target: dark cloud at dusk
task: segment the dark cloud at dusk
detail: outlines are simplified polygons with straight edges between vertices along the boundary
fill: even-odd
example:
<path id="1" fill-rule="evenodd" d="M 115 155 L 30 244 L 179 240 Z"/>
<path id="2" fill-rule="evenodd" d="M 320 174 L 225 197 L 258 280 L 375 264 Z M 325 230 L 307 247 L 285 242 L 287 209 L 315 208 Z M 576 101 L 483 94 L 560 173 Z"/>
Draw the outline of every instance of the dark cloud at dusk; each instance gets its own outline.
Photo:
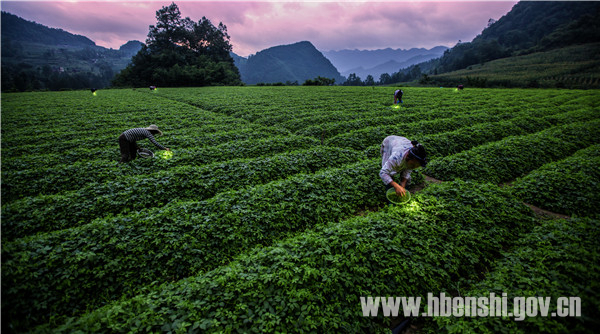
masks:
<path id="1" fill-rule="evenodd" d="M 217 26 L 219 22 L 226 24 L 235 53 L 245 56 L 273 46 L 308 40 L 320 50 L 401 48 L 406 49 L 417 47 L 429 48 L 440 45 L 451 47 L 459 40 L 470 41 L 485 28 L 489 19 L 498 19 L 507 13 L 517 1 L 387 1 L 309 1 L 305 2 L 279 1 L 175 1 L 184 17 L 197 21 L 204 16 Z M 149 26 L 156 23 L 155 12 L 173 1 L 166 1 L 1 1 L 2 10 L 53 28 L 58 28 L 90 38 L 98 45 L 117 49 L 129 40 L 145 41 Z"/>

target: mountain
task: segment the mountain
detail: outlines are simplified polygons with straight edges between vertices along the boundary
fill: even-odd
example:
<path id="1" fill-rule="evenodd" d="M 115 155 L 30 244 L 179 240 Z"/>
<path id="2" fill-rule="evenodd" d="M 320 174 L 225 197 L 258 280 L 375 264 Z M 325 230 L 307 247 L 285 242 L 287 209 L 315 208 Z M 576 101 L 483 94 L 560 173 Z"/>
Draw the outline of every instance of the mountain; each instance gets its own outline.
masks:
<path id="1" fill-rule="evenodd" d="M 236 65 L 240 71 L 243 82 L 247 84 L 268 83 L 291 83 L 296 82 L 300 85 L 309 79 L 313 79 L 319 76 L 334 79 L 336 83 L 341 83 L 344 79 L 330 61 L 308 41 L 303 41 L 294 44 L 277 46 L 263 50 L 247 58 L 236 56 L 233 57 Z"/>
<path id="2" fill-rule="evenodd" d="M 1 14 L 2 41 L 9 40 L 30 43 L 37 43 L 47 45 L 57 45 L 79 47 L 94 47 L 97 45 L 88 38 L 84 36 L 71 34 L 61 29 L 50 28 L 34 22 L 27 21 L 15 15 L 3 11 Z"/>
<path id="3" fill-rule="evenodd" d="M 234 63 L 239 70 L 241 71 L 241 68 L 244 68 L 248 60 L 247 58 L 239 56 L 233 52 L 230 52 L 230 55 L 234 61 Z"/>
<path id="4" fill-rule="evenodd" d="M 432 59 L 439 58 L 447 48 L 443 47 L 442 46 L 443 50 L 438 54 L 423 54 L 417 55 L 403 61 L 389 60 L 383 63 L 378 65 L 371 68 L 366 69 L 362 67 L 354 68 L 340 73 L 346 77 L 353 73 L 359 77 L 364 80 L 369 75 L 373 76 L 374 80 L 378 80 L 382 74 L 386 73 L 390 74 L 391 73 L 397 72 L 401 69 L 407 68 L 415 64 L 416 64 L 428 61 Z"/>
<path id="5" fill-rule="evenodd" d="M 376 80 L 381 73 L 389 73 L 398 71 L 401 67 L 396 66 L 407 67 L 416 63 L 439 57 L 449 48 L 442 46 L 438 46 L 428 50 L 424 48 L 400 49 L 390 49 L 392 48 L 373 50 L 351 50 L 327 51 L 322 52 L 342 74 L 346 76 L 353 72 L 362 77 L 371 74 Z"/>
<path id="6" fill-rule="evenodd" d="M 131 59 L 141 48 L 142 43 L 138 41 L 130 41 L 116 50 L 98 46 L 87 37 L 70 33 L 61 29 L 50 28 L 37 23 L 25 20 L 15 15 L 2 11 L 1 17 L 2 79 L 2 91 L 18 91 L 44 89 L 56 90 L 63 89 L 103 88 L 109 86 L 115 74 L 127 66 Z"/>
<path id="7" fill-rule="evenodd" d="M 504 58 L 469 66 L 465 69 L 449 72 L 429 77 L 430 83 L 436 86 L 455 86 L 459 84 L 463 84 L 468 87 L 511 87 L 536 88 L 600 89 L 600 60 L 597 56 L 600 52 L 600 43 L 588 43 L 581 45 L 574 45 L 560 48 Z"/>
<path id="8" fill-rule="evenodd" d="M 119 50 L 123 55 L 131 57 L 138 53 L 139 51 L 142 47 L 143 43 L 139 41 L 128 41 L 128 42 L 120 47 Z"/>
<path id="9" fill-rule="evenodd" d="M 463 83 L 469 86 L 488 87 L 533 87 L 556 88 L 600 88 L 600 59 L 596 56 L 600 51 L 600 2 L 526 2 L 517 3 L 512 10 L 496 22 L 492 22 L 472 42 L 459 44 L 446 52 L 427 73 L 435 74 L 423 80 L 435 85 L 448 86 Z"/>
<path id="10" fill-rule="evenodd" d="M 484 29 L 481 34 L 474 39 L 472 43 L 494 40 L 509 52 L 522 54 L 521 50 L 527 50 L 538 45 L 543 39 L 557 30 L 585 17 L 599 16 L 600 10 L 600 3 L 592 1 L 585 2 L 577 1 L 522 1 L 513 6 L 510 12 L 493 24 Z M 595 27 L 595 36 L 588 36 L 594 39 L 586 42 L 598 42 L 597 21 Z M 567 45 L 572 45 L 574 41 L 570 41 Z M 588 30 L 594 26 L 588 26 Z"/>
<path id="11" fill-rule="evenodd" d="M 513 56 L 524 55 L 534 52 L 580 44 L 600 42 L 600 27 L 598 23 L 600 19 L 600 2 L 542 1 L 522 1 L 513 6 L 512 10 L 497 21 L 491 24 L 469 43 L 460 43 L 444 53 L 436 69 L 437 74 L 466 68 L 469 66 L 497 59 Z"/>

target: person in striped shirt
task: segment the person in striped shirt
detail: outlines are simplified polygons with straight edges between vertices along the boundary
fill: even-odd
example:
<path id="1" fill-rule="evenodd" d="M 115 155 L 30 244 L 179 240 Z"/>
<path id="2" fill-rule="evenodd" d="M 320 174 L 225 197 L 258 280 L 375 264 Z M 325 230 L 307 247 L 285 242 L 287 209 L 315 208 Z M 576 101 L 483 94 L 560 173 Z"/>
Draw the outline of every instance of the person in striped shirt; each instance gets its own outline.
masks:
<path id="1" fill-rule="evenodd" d="M 139 148 L 136 142 L 143 139 L 147 138 L 158 148 L 164 150 L 170 151 L 170 149 L 165 147 L 158 143 L 154 137 L 156 135 L 162 135 L 162 131 L 159 130 L 157 125 L 153 124 L 146 128 L 135 128 L 124 131 L 118 138 L 120 149 L 121 154 L 121 158 L 120 163 L 128 162 L 135 159 L 137 151 Z"/>

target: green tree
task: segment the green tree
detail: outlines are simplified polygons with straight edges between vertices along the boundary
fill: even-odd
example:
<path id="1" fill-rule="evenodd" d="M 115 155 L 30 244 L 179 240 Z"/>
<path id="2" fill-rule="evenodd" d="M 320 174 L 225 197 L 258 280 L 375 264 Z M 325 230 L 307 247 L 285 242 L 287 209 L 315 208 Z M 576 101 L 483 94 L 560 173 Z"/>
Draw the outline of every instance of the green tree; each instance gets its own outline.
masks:
<path id="1" fill-rule="evenodd" d="M 345 86 L 359 86 L 363 85 L 363 83 L 360 77 L 358 77 L 355 73 L 351 73 L 343 84 Z"/>
<path id="2" fill-rule="evenodd" d="M 379 84 L 385 85 L 383 84 L 388 84 L 392 83 L 392 77 L 387 73 L 383 73 L 382 75 L 381 73 L 379 80 Z"/>
<path id="3" fill-rule="evenodd" d="M 232 48 L 226 26 L 221 23 L 216 27 L 205 16 L 196 23 L 187 17 L 183 19 L 177 5 L 173 3 L 156 12 L 157 23 L 149 28 L 148 38 L 142 48 L 132 59 L 132 63 L 119 73 L 112 82 L 114 86 L 194 86 L 217 85 L 241 85 L 240 74 L 230 54 Z"/>
<path id="4" fill-rule="evenodd" d="M 410 71 L 410 76 L 411 80 L 415 80 L 421 77 L 422 73 L 419 65 L 416 65 L 412 67 Z"/>

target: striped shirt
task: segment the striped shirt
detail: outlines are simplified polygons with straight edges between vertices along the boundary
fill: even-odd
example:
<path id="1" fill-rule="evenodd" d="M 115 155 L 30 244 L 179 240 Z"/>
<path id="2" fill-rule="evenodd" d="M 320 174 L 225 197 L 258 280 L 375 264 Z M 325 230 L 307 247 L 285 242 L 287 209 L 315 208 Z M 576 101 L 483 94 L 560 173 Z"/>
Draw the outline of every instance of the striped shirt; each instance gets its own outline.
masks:
<path id="1" fill-rule="evenodd" d="M 134 142 L 147 138 L 157 147 L 162 150 L 166 150 L 166 148 L 165 147 L 158 143 L 150 131 L 144 128 L 133 128 L 135 129 L 130 129 L 123 132 L 123 134 L 128 141 L 130 142 Z"/>

